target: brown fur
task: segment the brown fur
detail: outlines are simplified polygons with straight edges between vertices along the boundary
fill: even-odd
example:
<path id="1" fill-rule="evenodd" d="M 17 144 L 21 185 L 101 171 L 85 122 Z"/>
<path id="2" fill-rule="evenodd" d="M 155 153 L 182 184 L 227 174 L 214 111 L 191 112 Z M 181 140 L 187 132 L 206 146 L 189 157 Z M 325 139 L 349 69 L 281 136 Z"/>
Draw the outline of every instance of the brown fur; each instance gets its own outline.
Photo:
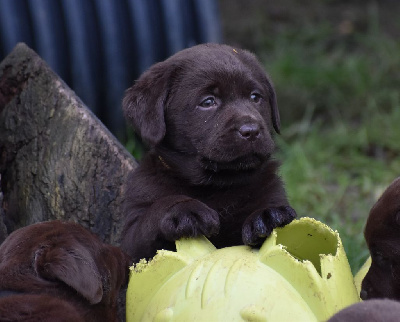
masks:
<path id="1" fill-rule="evenodd" d="M 400 300 L 400 178 L 397 178 L 386 190 L 378 200 L 371 210 L 366 225 L 364 234 L 371 255 L 372 261 L 371 266 L 362 283 L 361 297 L 364 299 L 379 298 L 387 298 Z"/>
<path id="2" fill-rule="evenodd" d="M 400 303 L 396 301 L 390 300 L 385 300 L 381 299 L 379 300 L 370 300 L 354 304 L 342 310 L 329 319 L 328 322 L 395 322 L 399 321 L 400 313 Z"/>
<path id="3" fill-rule="evenodd" d="M 26 321 L 29 315 L 29 321 L 52 321 L 51 317 L 60 316 L 57 321 L 71 317 L 70 321 L 117 321 L 117 298 L 120 288 L 127 282 L 129 259 L 120 249 L 103 243 L 93 234 L 78 224 L 58 221 L 52 221 L 31 225 L 15 231 L 0 245 L 0 321 Z"/>
<path id="4" fill-rule="evenodd" d="M 25 322 L 72 322 L 85 322 L 84 318 L 76 311 L 74 306 L 69 303 L 69 302 L 59 298 L 47 295 L 27 294 L 22 295 L 16 295 L 0 298 L 0 321 Z"/>
<path id="5" fill-rule="evenodd" d="M 128 178 L 125 209 L 126 223 L 123 235 L 122 246 L 135 260 L 152 257 L 158 249 L 174 249 L 174 241 L 182 237 L 190 237 L 202 234 L 209 237 L 217 248 L 241 244 L 258 245 L 270 234 L 273 228 L 287 224 L 297 215 L 289 206 L 282 183 L 277 174 L 278 163 L 271 158 L 275 148 L 273 131 L 280 132 L 280 119 L 273 86 L 254 55 L 246 51 L 224 45 L 204 44 L 181 51 L 165 61 L 152 66 L 126 93 L 123 103 L 125 116 L 150 149 L 140 165 Z"/>

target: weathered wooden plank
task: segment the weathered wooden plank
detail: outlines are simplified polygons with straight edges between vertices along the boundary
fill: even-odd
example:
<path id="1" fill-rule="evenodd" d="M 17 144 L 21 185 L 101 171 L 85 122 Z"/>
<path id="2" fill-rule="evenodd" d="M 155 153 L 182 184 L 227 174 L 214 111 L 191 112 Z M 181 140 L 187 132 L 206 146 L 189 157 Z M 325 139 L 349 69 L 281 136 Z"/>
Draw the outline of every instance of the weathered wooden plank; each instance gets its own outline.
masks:
<path id="1" fill-rule="evenodd" d="M 1 190 L 3 194 L 3 201 L 0 212 L 8 233 L 17 228 L 36 222 L 55 219 L 73 220 L 92 230 L 106 242 L 118 245 L 123 222 L 121 207 L 123 183 L 127 173 L 136 167 L 136 161 L 73 92 L 46 64 L 37 54 L 23 44 L 18 44 L 0 65 L 0 160 Z"/>

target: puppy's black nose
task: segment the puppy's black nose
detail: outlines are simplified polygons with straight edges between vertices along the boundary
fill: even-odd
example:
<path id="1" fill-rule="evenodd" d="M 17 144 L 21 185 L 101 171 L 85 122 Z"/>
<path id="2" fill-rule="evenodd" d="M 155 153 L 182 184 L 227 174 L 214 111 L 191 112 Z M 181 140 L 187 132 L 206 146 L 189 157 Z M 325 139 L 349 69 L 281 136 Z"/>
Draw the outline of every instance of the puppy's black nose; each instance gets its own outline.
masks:
<path id="1" fill-rule="evenodd" d="M 260 129 L 259 125 L 255 124 L 243 124 L 239 129 L 239 133 L 241 137 L 250 141 L 254 141 L 259 135 L 260 133 Z"/>
<path id="2" fill-rule="evenodd" d="M 368 292 L 366 290 L 362 289 L 360 293 L 360 298 L 363 300 L 367 300 L 368 298 Z"/>

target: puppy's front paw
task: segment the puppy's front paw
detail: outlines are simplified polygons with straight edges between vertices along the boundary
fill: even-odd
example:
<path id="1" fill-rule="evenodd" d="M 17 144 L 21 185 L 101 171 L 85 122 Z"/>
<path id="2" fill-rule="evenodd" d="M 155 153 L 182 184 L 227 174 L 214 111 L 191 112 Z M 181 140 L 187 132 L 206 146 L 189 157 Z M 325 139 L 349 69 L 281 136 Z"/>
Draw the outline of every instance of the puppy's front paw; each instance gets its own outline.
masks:
<path id="1" fill-rule="evenodd" d="M 244 244 L 249 245 L 257 245 L 262 243 L 265 238 L 269 236 L 274 228 L 278 227 L 282 227 L 291 222 L 296 216 L 295 210 L 288 206 L 284 206 L 280 207 L 258 210 L 252 213 L 246 220 L 243 225 L 242 230 L 242 236 Z"/>
<path id="2" fill-rule="evenodd" d="M 201 234 L 209 237 L 218 233 L 220 225 L 219 216 L 217 212 L 198 200 L 190 199 L 176 204 L 169 209 L 160 222 L 160 229 L 166 240 L 174 241 L 179 239 L 182 237 L 194 237 Z"/>

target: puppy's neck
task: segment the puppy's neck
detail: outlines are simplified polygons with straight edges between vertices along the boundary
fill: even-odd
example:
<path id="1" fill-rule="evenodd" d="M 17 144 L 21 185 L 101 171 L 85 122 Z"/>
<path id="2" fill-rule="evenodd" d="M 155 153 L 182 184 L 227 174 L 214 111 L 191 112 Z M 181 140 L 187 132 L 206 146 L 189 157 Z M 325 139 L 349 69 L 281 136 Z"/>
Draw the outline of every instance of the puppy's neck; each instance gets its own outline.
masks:
<path id="1" fill-rule="evenodd" d="M 186 184 L 193 187 L 196 186 L 213 186 L 219 189 L 228 187 L 241 186 L 256 182 L 262 179 L 265 175 L 265 173 L 272 173 L 278 166 L 275 161 L 271 160 L 266 161 L 260 168 L 252 172 L 248 171 L 239 171 L 235 173 L 215 172 L 206 170 L 196 155 L 174 151 L 162 146 L 158 146 L 158 147 L 150 151 L 149 156 L 152 160 L 152 164 L 156 163 L 158 168 L 172 176 L 176 180 L 180 180 L 180 184 Z"/>
<path id="2" fill-rule="evenodd" d="M 174 178 L 179 179 L 186 181 L 189 185 L 197 185 L 201 183 L 202 170 L 199 166 L 197 161 L 196 156 L 192 155 L 188 153 L 182 153 L 178 151 L 170 149 L 164 146 L 159 146 L 149 152 L 151 157 L 156 163 L 158 167 L 159 167 L 166 172 L 169 172 Z"/>

